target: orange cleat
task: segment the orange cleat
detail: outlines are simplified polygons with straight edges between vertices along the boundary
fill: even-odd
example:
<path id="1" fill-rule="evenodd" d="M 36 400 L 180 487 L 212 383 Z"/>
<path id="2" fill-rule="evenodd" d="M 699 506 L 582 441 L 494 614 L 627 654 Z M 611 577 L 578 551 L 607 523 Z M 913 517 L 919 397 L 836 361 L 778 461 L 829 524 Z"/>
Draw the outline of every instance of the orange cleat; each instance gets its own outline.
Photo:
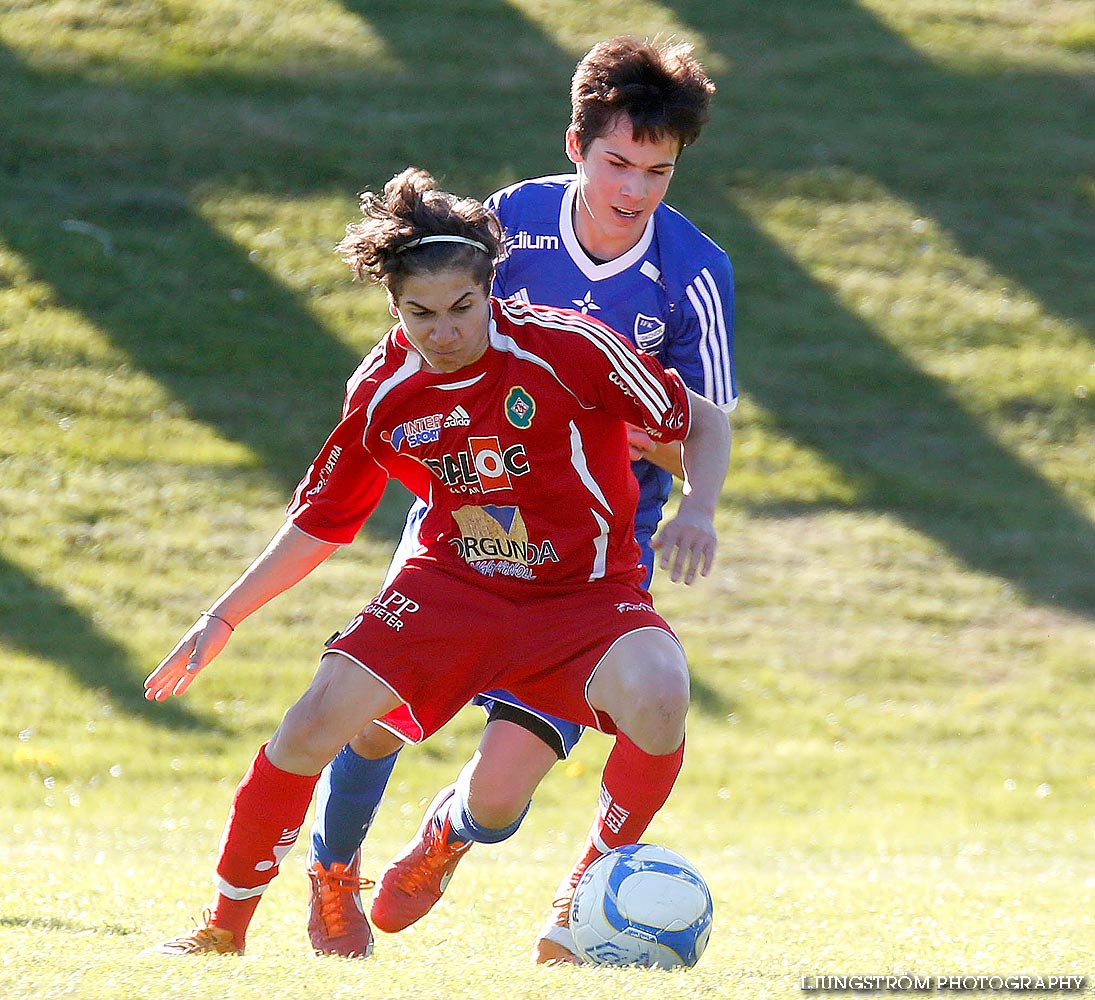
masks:
<path id="1" fill-rule="evenodd" d="M 207 910 L 203 914 L 203 924 L 184 934 L 144 950 L 141 956 L 158 956 L 179 957 L 200 954 L 216 954 L 243 955 L 243 949 L 235 945 L 233 932 L 211 925 L 211 911 Z"/>
<path id="2" fill-rule="evenodd" d="M 547 965 L 584 964 L 577 952 L 569 924 L 571 903 L 579 880 L 591 863 L 602 855 L 598 848 L 587 842 L 586 851 L 572 870 L 563 880 L 557 889 L 551 913 L 534 943 L 531 956 L 534 963 Z"/>
<path id="3" fill-rule="evenodd" d="M 438 820 L 438 813 L 454 793 L 451 786 L 438 793 L 428 809 L 417 835 L 389 865 L 382 874 L 372 901 L 370 915 L 376 927 L 390 934 L 405 929 L 426 914 L 440 899 L 448 884 L 457 865 L 470 847 L 471 841 L 450 841 L 451 825 L 447 817 L 443 822 Z"/>
<path id="4" fill-rule="evenodd" d="M 373 882 L 359 877 L 360 854 L 357 853 L 348 865 L 333 862 L 328 870 L 317 860 L 308 871 L 311 886 L 308 927 L 309 937 L 316 954 L 333 954 L 345 957 L 367 958 L 373 950 L 372 931 L 366 918 L 359 891 L 372 887 Z"/>

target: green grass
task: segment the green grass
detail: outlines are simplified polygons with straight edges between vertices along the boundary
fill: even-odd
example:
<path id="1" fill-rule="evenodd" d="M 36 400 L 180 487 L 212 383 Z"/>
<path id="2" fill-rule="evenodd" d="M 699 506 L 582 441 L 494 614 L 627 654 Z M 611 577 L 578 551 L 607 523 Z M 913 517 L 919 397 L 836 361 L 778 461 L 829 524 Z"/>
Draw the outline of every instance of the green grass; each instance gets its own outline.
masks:
<path id="1" fill-rule="evenodd" d="M 0 859 L 0 996 L 15 998 L 425 996 L 799 997 L 799 976 L 847 973 L 1094 975 L 1095 639 L 1095 141 L 1092 137 L 1095 10 L 1089 2 L 702 0 L 465 0 L 443 3 L 0 0 Z M 301 848 L 262 904 L 245 960 L 163 964 L 136 959 L 143 946 L 183 929 L 209 899 L 209 875 L 230 794 L 247 761 L 309 678 L 318 645 L 377 586 L 402 518 L 403 497 L 395 490 L 357 544 L 254 618 L 184 700 L 167 708 L 142 702 L 139 681 L 277 527 L 287 495 L 336 418 L 341 384 L 387 320 L 382 296 L 353 285 L 331 248 L 356 210 L 355 194 L 413 161 L 476 196 L 519 177 L 562 169 L 568 74 L 592 41 L 622 29 L 694 39 L 720 85 L 713 123 L 683 161 L 670 197 L 728 249 L 737 266 L 740 404 L 720 519 L 722 558 L 712 578 L 689 592 L 658 582 L 657 601 L 685 639 L 695 674 L 685 775 L 649 834 L 697 861 L 716 897 L 716 930 L 702 963 L 688 974 L 533 968 L 525 956 L 553 889 L 586 830 L 608 741 L 594 734 L 544 784 L 523 830 L 503 846 L 475 849 L 436 912 L 405 934 L 382 937 L 370 962 L 318 961 L 306 948 Z M 374 874 L 411 833 L 428 798 L 474 749 L 480 717 L 469 709 L 433 742 L 404 756 L 370 842 L 365 868 Z"/>

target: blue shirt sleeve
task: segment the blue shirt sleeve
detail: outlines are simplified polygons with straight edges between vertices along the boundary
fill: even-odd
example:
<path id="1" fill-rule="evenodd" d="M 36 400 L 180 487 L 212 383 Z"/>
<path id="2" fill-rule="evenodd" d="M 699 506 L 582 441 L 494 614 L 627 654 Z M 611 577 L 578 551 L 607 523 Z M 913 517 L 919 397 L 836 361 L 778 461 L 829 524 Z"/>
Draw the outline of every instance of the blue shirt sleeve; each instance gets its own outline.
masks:
<path id="1" fill-rule="evenodd" d="M 674 304 L 671 334 L 667 341 L 663 359 L 665 366 L 676 369 L 690 389 L 708 398 L 725 411 L 731 411 L 737 403 L 737 392 L 734 364 L 734 282 L 732 266 L 728 257 L 722 254 L 710 258 L 688 284 L 679 301 Z"/>

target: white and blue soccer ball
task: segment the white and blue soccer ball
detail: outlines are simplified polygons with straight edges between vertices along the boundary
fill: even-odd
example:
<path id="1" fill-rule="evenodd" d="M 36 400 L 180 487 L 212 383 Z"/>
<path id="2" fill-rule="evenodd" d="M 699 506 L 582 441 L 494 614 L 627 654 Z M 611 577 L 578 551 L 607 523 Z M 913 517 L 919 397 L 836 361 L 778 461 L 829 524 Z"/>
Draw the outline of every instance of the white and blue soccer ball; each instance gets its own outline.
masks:
<path id="1" fill-rule="evenodd" d="M 710 892 L 700 872 L 682 856 L 666 848 L 649 844 L 633 844 L 610 851 L 590 864 L 576 886 L 570 910 L 570 927 L 577 950 L 584 962 L 601 965 L 672 968 L 694 966 L 704 951 L 711 931 L 713 908 Z"/>

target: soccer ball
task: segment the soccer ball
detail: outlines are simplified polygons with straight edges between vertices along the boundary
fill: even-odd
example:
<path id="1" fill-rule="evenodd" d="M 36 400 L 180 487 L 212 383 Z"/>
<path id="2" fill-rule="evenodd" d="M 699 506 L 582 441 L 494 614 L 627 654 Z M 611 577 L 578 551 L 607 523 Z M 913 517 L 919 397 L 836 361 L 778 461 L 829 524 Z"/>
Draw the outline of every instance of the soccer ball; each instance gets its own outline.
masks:
<path id="1" fill-rule="evenodd" d="M 709 889 L 697 869 L 681 855 L 658 845 L 633 844 L 613 850 L 592 862 L 578 881 L 570 909 L 570 927 L 578 953 L 587 962 L 600 965 L 658 967 L 695 966 L 706 946 L 711 930 L 713 907 Z"/>

